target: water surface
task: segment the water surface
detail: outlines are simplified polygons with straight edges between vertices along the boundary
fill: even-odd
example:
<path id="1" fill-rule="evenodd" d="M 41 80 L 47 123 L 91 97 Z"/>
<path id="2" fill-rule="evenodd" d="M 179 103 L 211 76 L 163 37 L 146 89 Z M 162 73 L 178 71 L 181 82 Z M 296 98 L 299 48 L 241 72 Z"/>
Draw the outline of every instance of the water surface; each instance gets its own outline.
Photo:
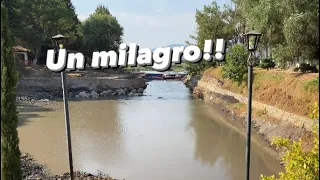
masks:
<path id="1" fill-rule="evenodd" d="M 245 165 L 245 137 L 235 129 L 227 125 L 224 120 L 225 116 L 221 115 L 211 106 L 201 101 L 192 99 L 189 91 L 182 82 L 174 81 L 151 81 L 146 91 L 145 96 L 119 100 L 77 101 L 69 101 L 73 155 L 75 170 L 79 170 L 94 173 L 98 170 L 108 174 L 114 178 L 122 178 L 133 180 L 150 180 L 175 179 L 192 180 L 196 179 L 209 180 L 215 179 L 220 180 L 233 180 L 244 179 Z M 39 162 L 47 165 L 53 173 L 61 173 L 68 172 L 68 162 L 64 118 L 62 102 L 54 102 L 52 108 L 31 108 L 25 107 L 21 109 L 19 126 L 20 148 L 23 152 L 27 152 L 34 156 Z M 278 161 L 269 153 L 270 149 L 253 137 L 251 160 L 251 179 L 258 179 L 261 174 L 275 174 L 281 169 Z"/>

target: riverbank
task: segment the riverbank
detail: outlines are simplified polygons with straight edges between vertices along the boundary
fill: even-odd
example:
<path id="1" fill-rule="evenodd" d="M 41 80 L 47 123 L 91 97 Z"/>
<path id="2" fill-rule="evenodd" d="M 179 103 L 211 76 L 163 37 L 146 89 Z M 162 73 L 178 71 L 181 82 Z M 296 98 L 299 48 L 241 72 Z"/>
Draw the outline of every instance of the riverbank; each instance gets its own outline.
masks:
<path id="1" fill-rule="evenodd" d="M 33 179 L 42 180 L 68 180 L 70 179 L 70 175 L 71 174 L 67 173 L 60 175 L 52 175 L 49 170 L 45 165 L 37 163 L 29 154 L 26 153 L 21 155 L 21 161 L 22 179 L 27 180 L 35 180 Z M 74 172 L 74 179 L 77 180 L 115 180 L 108 175 L 104 174 L 101 172 L 97 172 L 97 176 L 89 173 L 81 172 Z"/>
<path id="2" fill-rule="evenodd" d="M 139 96 L 143 95 L 144 90 L 147 86 L 146 80 L 129 73 L 119 72 L 112 70 L 100 70 L 86 69 L 86 71 L 72 72 L 66 72 L 66 86 L 68 90 L 68 98 L 95 98 L 113 96 Z M 62 85 L 60 73 L 54 73 L 43 67 L 26 67 L 21 71 L 19 80 L 17 84 L 17 97 L 24 99 L 28 98 L 37 100 L 46 99 L 51 100 L 62 99 Z"/>
<path id="3" fill-rule="evenodd" d="M 252 120 L 254 131 L 270 144 L 275 136 L 287 138 L 294 140 L 302 139 L 304 148 L 309 148 L 312 142 L 311 133 L 314 121 L 307 117 L 309 108 L 314 102 L 318 101 L 318 95 L 317 85 L 310 84 L 317 78 L 317 74 L 291 74 L 288 72 L 259 70 L 254 72 L 255 76 L 253 87 L 253 107 Z M 192 76 L 185 80 L 185 84 L 192 90 L 194 95 L 199 98 L 209 102 L 221 109 L 228 114 L 233 117 L 234 121 L 228 123 L 240 125 L 245 131 L 246 125 L 246 101 L 247 103 L 246 93 L 247 93 L 245 84 L 238 86 L 227 79 L 223 79 L 221 67 L 206 70 L 202 75 L 197 77 Z"/>

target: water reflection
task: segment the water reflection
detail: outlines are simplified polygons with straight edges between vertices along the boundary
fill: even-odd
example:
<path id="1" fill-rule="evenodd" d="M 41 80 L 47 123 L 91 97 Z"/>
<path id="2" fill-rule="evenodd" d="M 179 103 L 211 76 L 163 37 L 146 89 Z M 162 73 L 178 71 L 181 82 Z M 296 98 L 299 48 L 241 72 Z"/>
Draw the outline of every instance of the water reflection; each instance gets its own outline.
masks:
<path id="1" fill-rule="evenodd" d="M 195 136 L 195 158 L 213 167 L 219 164 L 221 170 L 220 174 L 225 174 L 219 179 L 239 179 L 240 177 L 244 177 L 245 167 L 245 147 L 246 139 L 237 131 L 226 125 L 222 120 L 224 117 L 213 108 L 202 102 L 195 102 L 192 111 L 192 118 L 188 127 L 193 129 Z M 274 174 L 280 167 L 279 163 L 269 153 L 262 151 L 262 146 L 252 143 L 251 158 L 251 166 L 250 177 L 257 180 L 261 174 Z M 212 119 L 212 114 L 214 114 L 214 119 Z"/>
<path id="2" fill-rule="evenodd" d="M 105 167 L 106 162 L 110 161 L 110 157 L 114 158 L 113 162 L 116 167 L 119 162 L 124 161 L 125 151 L 123 148 L 123 136 L 125 136 L 125 130 L 119 117 L 118 108 L 119 110 L 119 101 L 97 101 L 89 101 L 85 103 L 81 102 L 75 102 L 71 104 L 70 112 L 72 112 L 70 117 L 73 121 L 72 126 L 74 127 L 72 130 L 73 136 L 74 156 L 76 168 L 89 172 L 94 173 L 98 170 L 103 170 L 100 168 Z"/>
<path id="3" fill-rule="evenodd" d="M 180 82 L 173 82 L 153 81 L 146 91 L 146 96 L 129 98 L 124 100 L 78 101 L 70 102 L 70 114 L 74 164 L 75 169 L 94 173 L 99 170 L 109 174 L 114 178 L 135 180 L 154 179 L 183 179 L 187 180 L 202 179 L 236 180 L 244 178 L 245 148 L 245 138 L 235 130 L 225 125 L 224 117 L 204 102 L 190 99 L 189 90 Z M 64 119 L 62 102 L 56 102 L 53 109 L 42 111 L 37 109 L 21 112 L 19 129 L 20 145 L 22 151 L 30 153 L 39 161 L 48 165 L 54 173 L 68 172 L 68 162 Z M 279 172 L 278 162 L 263 151 L 263 146 L 257 145 L 252 145 L 252 178 L 255 179 L 262 173 L 266 174 Z"/>

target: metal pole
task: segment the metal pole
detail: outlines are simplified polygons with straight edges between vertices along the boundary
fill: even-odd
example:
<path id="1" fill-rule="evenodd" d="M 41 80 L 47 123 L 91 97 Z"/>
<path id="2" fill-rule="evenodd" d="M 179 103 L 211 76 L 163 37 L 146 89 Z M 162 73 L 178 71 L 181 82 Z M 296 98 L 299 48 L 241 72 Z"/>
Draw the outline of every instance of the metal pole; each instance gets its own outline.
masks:
<path id="1" fill-rule="evenodd" d="M 64 105 L 65 121 L 66 129 L 67 141 L 69 157 L 69 161 L 70 173 L 71 180 L 74 180 L 73 175 L 73 164 L 72 153 L 71 138 L 70 127 L 69 116 L 68 101 L 67 96 L 66 79 L 66 75 L 65 71 L 62 71 L 61 74 L 62 81 L 63 97 Z"/>
<path id="2" fill-rule="evenodd" d="M 248 62 L 248 95 L 247 114 L 247 133 L 246 152 L 246 180 L 249 180 L 250 172 L 250 157 L 251 139 L 251 118 L 252 100 L 252 86 L 253 68 L 253 63 L 251 60 L 251 53 L 250 51 Z"/>

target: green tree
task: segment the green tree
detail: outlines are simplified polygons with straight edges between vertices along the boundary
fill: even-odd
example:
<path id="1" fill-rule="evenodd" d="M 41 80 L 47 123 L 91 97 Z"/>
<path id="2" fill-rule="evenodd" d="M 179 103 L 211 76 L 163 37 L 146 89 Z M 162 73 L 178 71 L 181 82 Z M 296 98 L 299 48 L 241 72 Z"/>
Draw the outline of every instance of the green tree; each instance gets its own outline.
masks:
<path id="1" fill-rule="evenodd" d="M 21 33 L 21 28 L 23 28 L 21 25 L 21 2 L 23 1 L 19 0 L 1 0 L 1 1 L 7 9 L 8 11 L 8 25 L 10 29 L 12 38 L 15 40 L 16 34 Z"/>
<path id="2" fill-rule="evenodd" d="M 260 49 L 265 48 L 267 51 L 271 49 L 272 55 L 277 54 L 276 60 L 281 63 L 288 62 L 292 62 L 301 59 L 319 59 L 319 31 L 318 26 L 319 12 L 319 3 L 315 0 L 285 0 L 281 1 L 273 0 L 235 0 L 242 15 L 246 20 L 247 30 L 253 29 L 262 33 Z M 285 55 L 281 57 L 280 53 L 285 53 Z"/>
<path id="3" fill-rule="evenodd" d="M 8 25 L 7 10 L 1 2 L 1 180 L 20 180 L 21 178 L 20 158 L 19 141 L 17 129 L 18 120 L 17 115 L 15 101 L 16 103 L 16 85 L 18 76 L 15 70 L 15 64 L 13 59 L 11 39 L 9 30 Z"/>
<path id="4" fill-rule="evenodd" d="M 42 43 L 51 43 L 50 40 L 51 37 L 59 33 L 70 37 L 71 41 L 75 39 L 77 34 L 77 25 L 80 23 L 78 19 L 73 6 L 70 1 L 64 0 L 21 0 L 21 8 L 20 10 L 22 15 L 20 21 L 23 28 L 21 30 L 23 33 L 16 34 L 18 39 L 23 42 L 31 49 L 36 53 L 36 58 L 37 60 L 40 50 Z"/>
<path id="5" fill-rule="evenodd" d="M 319 180 L 319 125 L 315 125 L 313 133 L 314 137 L 313 146 L 310 150 L 304 151 L 302 147 L 302 143 L 301 139 L 298 141 L 292 141 L 286 138 L 276 138 L 273 142 L 279 149 L 285 150 L 285 154 L 282 158 L 284 162 L 285 166 L 285 172 L 279 172 L 279 178 L 277 178 L 273 175 L 271 176 L 267 176 L 261 175 L 261 180 L 302 180 L 300 179 L 307 180 Z M 311 110 L 310 117 L 314 119 L 319 120 L 319 107 L 317 103 L 315 103 Z"/>
<path id="6" fill-rule="evenodd" d="M 196 45 L 201 49 L 203 49 L 205 40 L 211 39 L 214 41 L 219 38 L 221 38 L 227 41 L 230 40 L 234 40 L 235 34 L 234 29 L 235 23 L 234 19 L 238 16 L 234 9 L 225 5 L 223 10 L 218 6 L 216 2 L 212 2 L 211 4 L 207 5 L 206 4 L 202 10 L 197 10 L 195 16 L 196 20 L 197 28 L 196 36 L 190 35 L 190 38 L 196 41 Z M 205 70 L 206 68 L 213 67 L 216 65 L 215 61 L 207 62 L 208 61 L 201 60 L 198 64 L 191 63 L 187 63 L 186 68 L 189 74 L 198 74 Z M 190 45 L 191 43 L 187 41 L 187 44 Z"/>
<path id="7" fill-rule="evenodd" d="M 306 60 L 319 59 L 319 33 L 318 22 L 319 18 L 318 17 L 317 12 L 311 12 L 300 13 L 296 13 L 292 14 L 289 18 L 285 19 L 284 24 L 284 29 L 283 29 L 286 39 L 288 46 L 293 50 L 292 53 L 297 57 L 301 57 Z"/>
<path id="8" fill-rule="evenodd" d="M 121 44 L 122 40 L 123 33 L 123 29 L 115 17 L 111 15 L 110 11 L 105 7 L 100 5 L 96 9 L 94 13 L 89 16 L 89 18 L 84 21 L 82 27 L 83 41 L 84 47 L 83 51 L 86 55 L 86 56 L 90 57 L 94 51 L 108 51 L 112 50 L 117 51 L 120 44 Z"/>
<path id="9" fill-rule="evenodd" d="M 241 44 L 237 44 L 229 48 L 228 49 L 226 56 L 226 61 L 222 69 L 223 71 L 223 77 L 228 78 L 236 82 L 238 82 L 238 84 L 241 84 L 243 80 L 244 76 L 247 72 L 247 66 L 248 52 L 245 47 Z"/>

